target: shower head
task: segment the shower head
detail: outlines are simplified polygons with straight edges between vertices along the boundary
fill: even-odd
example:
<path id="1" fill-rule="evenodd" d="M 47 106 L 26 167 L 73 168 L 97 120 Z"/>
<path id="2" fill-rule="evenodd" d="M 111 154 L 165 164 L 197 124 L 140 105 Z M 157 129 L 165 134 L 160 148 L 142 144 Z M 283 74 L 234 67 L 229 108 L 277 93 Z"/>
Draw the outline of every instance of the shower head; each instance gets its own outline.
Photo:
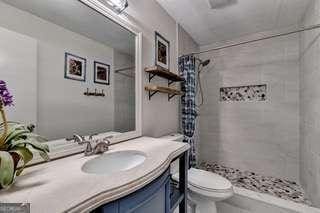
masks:
<path id="1" fill-rule="evenodd" d="M 210 62 L 210 59 L 208 59 L 204 61 L 203 61 L 199 58 L 195 58 L 198 62 L 199 60 L 199 67 L 202 66 L 203 67 L 207 66 Z"/>
<path id="2" fill-rule="evenodd" d="M 200 66 L 201 64 L 204 68 L 206 66 L 210 63 L 210 59 L 208 59 L 204 61 L 203 61 L 200 62 Z"/>

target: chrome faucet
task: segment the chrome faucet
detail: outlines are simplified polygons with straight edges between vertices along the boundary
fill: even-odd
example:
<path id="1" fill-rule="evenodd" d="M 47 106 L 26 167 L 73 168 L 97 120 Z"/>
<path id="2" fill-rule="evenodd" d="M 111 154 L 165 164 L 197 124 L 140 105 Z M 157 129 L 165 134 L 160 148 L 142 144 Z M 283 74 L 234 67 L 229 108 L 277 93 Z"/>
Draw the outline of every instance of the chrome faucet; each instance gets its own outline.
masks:
<path id="1" fill-rule="evenodd" d="M 94 153 L 97 154 L 101 154 L 109 150 L 109 147 L 111 143 L 109 139 L 113 137 L 114 136 L 109 136 L 102 139 L 103 140 L 99 139 L 101 140 L 98 139 L 94 149 Z"/>
<path id="2" fill-rule="evenodd" d="M 73 138 L 74 142 L 78 143 L 80 145 L 85 144 L 87 145 L 85 149 L 84 154 L 85 156 L 89 156 L 95 154 L 101 154 L 109 150 L 110 143 L 109 139 L 113 137 L 114 136 L 110 136 L 102 139 L 93 140 L 93 136 L 97 134 L 91 135 L 89 136 L 89 140 L 84 140 L 86 139 L 82 136 L 75 134 L 74 134 Z M 95 145 L 92 145 L 93 144 Z"/>
<path id="3" fill-rule="evenodd" d="M 74 133 L 73 140 L 74 138 L 74 142 L 78 143 L 80 145 L 86 144 L 86 149 L 85 147 L 84 155 L 87 156 L 91 155 L 93 152 L 93 150 L 92 145 L 90 140 L 86 141 L 84 136 L 79 135 L 75 134 Z"/>
<path id="4" fill-rule="evenodd" d="M 77 134 L 74 134 L 72 140 L 73 138 L 74 142 L 78 142 L 77 143 L 85 141 L 85 137 Z"/>

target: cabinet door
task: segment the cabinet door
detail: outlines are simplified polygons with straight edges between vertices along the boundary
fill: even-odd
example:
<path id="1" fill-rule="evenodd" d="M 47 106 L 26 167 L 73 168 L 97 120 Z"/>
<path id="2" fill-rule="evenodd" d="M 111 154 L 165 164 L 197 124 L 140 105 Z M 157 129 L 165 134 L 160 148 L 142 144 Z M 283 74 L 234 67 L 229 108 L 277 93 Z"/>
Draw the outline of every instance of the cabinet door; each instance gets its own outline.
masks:
<path id="1" fill-rule="evenodd" d="M 135 207 L 131 209 L 121 208 L 121 205 L 120 207 L 120 211 L 119 213 L 160 213 L 166 213 L 165 196 L 166 196 L 165 187 L 163 187 L 142 203 L 137 203 L 137 206 L 133 206 Z"/>
<path id="2" fill-rule="evenodd" d="M 153 182 L 145 187 L 130 195 L 120 200 L 119 207 L 119 213 L 167 213 L 170 207 L 170 190 L 169 183 L 170 185 L 169 171 L 166 171 L 163 175 Z"/>
<path id="3" fill-rule="evenodd" d="M 125 197 L 102 206 L 91 212 L 94 213 L 169 213 L 170 205 L 170 182 L 169 171 L 167 171 L 157 179 L 148 185 L 141 189 Z"/>
<path id="4" fill-rule="evenodd" d="M 107 204 L 96 209 L 91 212 L 92 213 L 119 213 L 119 201 L 114 201 L 114 202 Z"/>

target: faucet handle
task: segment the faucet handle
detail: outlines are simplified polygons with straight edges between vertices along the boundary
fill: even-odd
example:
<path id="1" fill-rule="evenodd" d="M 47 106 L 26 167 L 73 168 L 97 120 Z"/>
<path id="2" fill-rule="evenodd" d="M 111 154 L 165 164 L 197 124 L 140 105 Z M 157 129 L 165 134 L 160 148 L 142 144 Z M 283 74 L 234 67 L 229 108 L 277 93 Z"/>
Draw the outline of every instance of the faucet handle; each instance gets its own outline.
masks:
<path id="1" fill-rule="evenodd" d="M 74 134 L 73 137 L 74 142 L 76 142 L 80 144 L 81 142 L 85 141 L 85 137 L 77 134 Z"/>
<path id="2" fill-rule="evenodd" d="M 111 141 L 106 140 L 108 141 L 104 140 L 99 140 L 101 141 L 98 141 L 94 149 L 94 153 L 97 154 L 101 154 L 109 150 L 110 142 Z"/>
<path id="3" fill-rule="evenodd" d="M 110 140 L 108 139 L 111 139 L 115 136 L 111 135 L 110 136 L 104 137 L 103 140 L 108 141 L 110 144 Z"/>
<path id="4" fill-rule="evenodd" d="M 89 140 L 92 140 L 93 138 L 93 136 L 95 136 L 99 134 L 100 133 L 95 133 L 90 135 L 89 136 Z"/>

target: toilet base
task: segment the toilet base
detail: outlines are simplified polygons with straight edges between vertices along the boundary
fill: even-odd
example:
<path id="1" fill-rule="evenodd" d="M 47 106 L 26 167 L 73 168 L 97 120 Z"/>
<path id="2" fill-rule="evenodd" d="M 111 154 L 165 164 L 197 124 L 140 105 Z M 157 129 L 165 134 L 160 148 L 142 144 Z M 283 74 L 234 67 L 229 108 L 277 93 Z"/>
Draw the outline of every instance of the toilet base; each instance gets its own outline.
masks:
<path id="1" fill-rule="evenodd" d="M 209 201 L 207 202 L 203 200 L 202 201 L 198 200 L 192 200 L 188 199 L 188 204 L 187 213 L 217 213 L 216 205 L 215 202 Z M 173 212 L 175 213 L 179 213 L 179 208 L 175 208 L 177 209 Z M 198 203 L 193 203 L 196 201 Z"/>
<path id="2" fill-rule="evenodd" d="M 203 196 L 201 196 L 195 193 L 189 192 L 188 198 L 189 202 L 188 209 L 188 213 L 217 213 L 216 203 L 211 199 Z"/>

